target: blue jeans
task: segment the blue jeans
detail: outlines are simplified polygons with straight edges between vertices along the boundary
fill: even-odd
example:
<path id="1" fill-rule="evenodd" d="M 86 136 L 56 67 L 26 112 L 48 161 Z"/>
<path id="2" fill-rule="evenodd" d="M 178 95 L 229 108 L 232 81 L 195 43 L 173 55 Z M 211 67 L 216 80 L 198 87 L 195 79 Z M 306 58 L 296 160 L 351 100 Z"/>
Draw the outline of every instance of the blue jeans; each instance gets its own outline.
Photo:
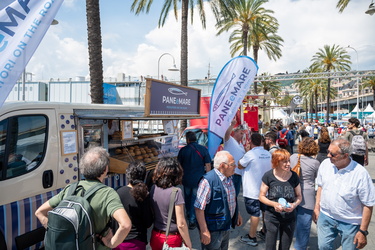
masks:
<path id="1" fill-rule="evenodd" d="M 341 241 L 342 249 L 348 250 L 353 249 L 354 250 L 358 248 L 353 244 L 354 238 L 360 226 L 338 221 L 320 212 L 317 223 L 318 229 L 318 245 L 320 250 L 328 250 L 333 249 L 333 244 L 336 237 L 340 234 L 341 236 Z"/>
<path id="2" fill-rule="evenodd" d="M 238 197 L 241 187 L 242 181 L 242 176 L 237 174 L 234 174 L 232 177 L 232 179 L 234 186 L 236 194 L 236 197 Z"/>
<path id="3" fill-rule="evenodd" d="M 196 199 L 197 193 L 198 188 L 196 187 L 192 188 L 184 186 L 185 205 L 187 216 L 188 222 L 193 223 L 197 222 L 196 221 L 196 217 L 195 212 L 194 203 Z"/>
<path id="4" fill-rule="evenodd" d="M 311 225 L 312 221 L 312 216 L 313 210 L 307 209 L 300 206 L 299 205 L 296 209 L 297 214 L 296 221 L 296 226 L 294 234 L 295 238 L 294 248 L 297 250 L 306 250 L 309 242 Z"/>
<path id="5" fill-rule="evenodd" d="M 207 245 L 201 244 L 201 246 L 202 250 L 228 250 L 229 244 L 229 240 L 230 230 L 226 230 L 228 231 L 218 231 L 210 232 L 211 236 L 211 242 Z"/>

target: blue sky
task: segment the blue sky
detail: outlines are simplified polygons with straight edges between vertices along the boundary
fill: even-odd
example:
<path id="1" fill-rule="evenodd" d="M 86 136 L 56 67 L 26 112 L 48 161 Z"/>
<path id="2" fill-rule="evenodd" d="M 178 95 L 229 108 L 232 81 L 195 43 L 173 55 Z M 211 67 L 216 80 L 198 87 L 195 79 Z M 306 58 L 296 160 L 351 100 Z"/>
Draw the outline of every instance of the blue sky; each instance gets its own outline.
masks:
<path id="1" fill-rule="evenodd" d="M 375 69 L 375 15 L 371 16 L 364 13 L 370 4 L 371 0 L 352 0 L 343 14 L 339 14 L 336 8 L 337 0 L 271 0 L 264 6 L 275 12 L 274 16 L 278 19 L 280 26 L 278 34 L 284 39 L 283 57 L 277 61 L 270 61 L 261 51 L 258 63 L 260 73 L 267 72 L 274 74 L 281 72 L 294 72 L 305 69 L 311 64 L 310 60 L 315 53 L 326 44 L 330 45 L 337 44 L 344 47 L 350 45 L 358 51 L 358 66 L 359 70 Z M 166 52 L 172 54 L 176 60 L 177 67 L 180 67 L 180 22 L 175 19 L 173 14 L 169 15 L 164 27 L 159 29 L 157 25 L 163 1 L 155 0 L 149 14 L 141 14 L 137 16 L 130 11 L 131 0 L 100 0 L 103 44 L 103 67 L 105 79 L 116 78 L 118 73 L 123 73 L 133 79 L 142 76 L 157 77 L 158 61 L 159 57 Z M 88 77 L 88 62 L 85 0 L 65 0 L 55 19 L 59 21 L 59 25 L 51 26 L 36 52 L 27 66 L 27 71 L 33 73 L 33 80 L 46 80 L 51 78 L 64 80 L 78 76 Z M 189 79 L 204 78 L 207 74 L 209 63 L 212 76 L 217 76 L 226 62 L 230 60 L 228 38 L 229 34 L 216 36 L 215 23 L 207 5 L 207 29 L 203 30 L 197 14 L 193 24 L 189 26 Z M 172 57 L 164 56 L 160 62 L 160 74 L 164 74 L 170 79 L 179 80 L 179 73 L 168 71 L 172 64 Z M 353 59 L 352 69 L 356 69 L 356 54 L 351 50 L 347 50 Z"/>

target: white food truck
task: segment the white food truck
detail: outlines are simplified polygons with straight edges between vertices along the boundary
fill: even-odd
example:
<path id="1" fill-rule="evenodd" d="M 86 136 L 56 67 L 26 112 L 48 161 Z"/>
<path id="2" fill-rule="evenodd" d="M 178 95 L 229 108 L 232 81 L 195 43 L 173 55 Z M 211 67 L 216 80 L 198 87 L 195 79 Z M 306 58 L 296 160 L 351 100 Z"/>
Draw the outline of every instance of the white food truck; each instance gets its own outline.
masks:
<path id="1" fill-rule="evenodd" d="M 148 170 L 152 170 L 161 156 L 175 156 L 178 152 L 178 120 L 199 118 L 199 106 L 200 90 L 153 80 L 147 82 L 147 87 L 145 107 L 136 106 L 132 107 L 126 107 L 121 105 L 53 103 L 47 102 L 23 102 L 5 103 L 0 110 L 0 249 L 23 249 L 33 245 L 33 249 L 38 249 L 43 246 L 44 229 L 34 215 L 35 210 L 42 204 L 60 191 L 65 186 L 81 179 L 79 171 L 79 159 L 89 146 L 104 146 L 111 155 L 110 174 L 105 182 L 108 186 L 115 187 L 126 185 L 125 170 L 129 163 L 136 160 L 144 161 Z M 172 100 L 173 96 L 179 97 L 182 91 L 185 102 L 166 103 L 167 110 L 160 109 L 153 99 L 162 103 L 164 99 Z M 186 103 L 189 103 L 189 108 L 193 107 L 194 111 L 185 109 Z M 168 93 L 160 92 L 162 87 L 166 87 Z M 158 89 L 157 94 L 153 94 L 154 88 Z"/>

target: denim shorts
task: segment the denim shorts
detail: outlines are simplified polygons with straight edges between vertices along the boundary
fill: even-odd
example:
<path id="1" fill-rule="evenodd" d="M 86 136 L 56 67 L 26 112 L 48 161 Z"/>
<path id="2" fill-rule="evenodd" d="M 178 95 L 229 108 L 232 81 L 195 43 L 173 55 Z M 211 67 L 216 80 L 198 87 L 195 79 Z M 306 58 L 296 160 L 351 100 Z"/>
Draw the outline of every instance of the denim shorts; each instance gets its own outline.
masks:
<path id="1" fill-rule="evenodd" d="M 250 216 L 259 217 L 261 216 L 261 211 L 265 212 L 265 205 L 258 200 L 257 199 L 253 199 L 245 197 L 244 196 L 246 210 L 247 212 Z"/>

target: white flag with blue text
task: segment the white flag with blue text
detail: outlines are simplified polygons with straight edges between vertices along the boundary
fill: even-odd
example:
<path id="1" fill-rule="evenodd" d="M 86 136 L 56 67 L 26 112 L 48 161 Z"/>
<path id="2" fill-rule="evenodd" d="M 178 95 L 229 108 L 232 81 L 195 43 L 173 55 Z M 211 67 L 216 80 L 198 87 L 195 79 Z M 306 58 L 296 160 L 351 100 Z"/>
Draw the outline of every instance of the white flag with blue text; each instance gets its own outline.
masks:
<path id="1" fill-rule="evenodd" d="M 23 71 L 51 24 L 63 1 L 64 0 L 25 0 L 21 1 L 17 0 L 0 0 L 0 107 L 1 107 Z"/>
<path id="2" fill-rule="evenodd" d="M 224 66 L 216 80 L 212 93 L 210 106 L 209 119 L 208 144 L 208 149 L 211 157 L 213 157 L 217 150 L 230 124 L 254 80 L 257 73 L 258 67 L 254 60 L 252 58 L 245 56 L 239 56 L 232 59 Z"/>

